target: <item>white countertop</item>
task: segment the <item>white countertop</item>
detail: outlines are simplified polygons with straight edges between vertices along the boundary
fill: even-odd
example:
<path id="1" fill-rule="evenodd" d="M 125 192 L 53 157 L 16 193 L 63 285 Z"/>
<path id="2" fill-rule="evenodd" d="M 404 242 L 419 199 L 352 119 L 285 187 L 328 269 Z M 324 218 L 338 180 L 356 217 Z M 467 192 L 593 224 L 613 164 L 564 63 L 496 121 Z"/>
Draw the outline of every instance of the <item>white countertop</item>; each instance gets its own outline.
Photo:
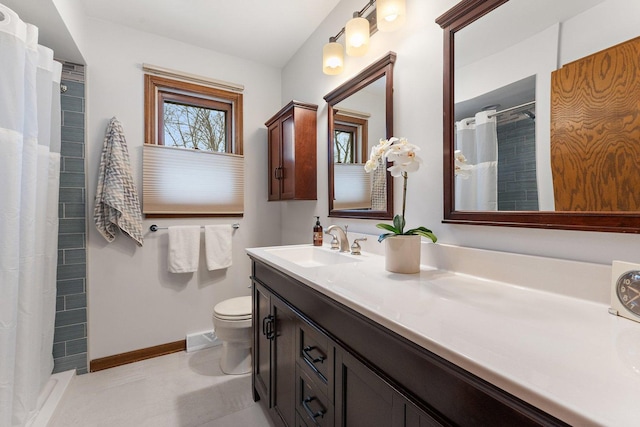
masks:
<path id="1" fill-rule="evenodd" d="M 608 314 L 608 305 L 534 289 L 437 269 L 422 264 L 420 274 L 404 275 L 385 272 L 383 256 L 366 253 L 350 262 L 330 266 L 302 267 L 273 254 L 269 248 L 251 248 L 246 251 L 253 257 L 283 272 L 432 352 L 560 419 L 572 425 L 640 426 L 640 323 Z"/>

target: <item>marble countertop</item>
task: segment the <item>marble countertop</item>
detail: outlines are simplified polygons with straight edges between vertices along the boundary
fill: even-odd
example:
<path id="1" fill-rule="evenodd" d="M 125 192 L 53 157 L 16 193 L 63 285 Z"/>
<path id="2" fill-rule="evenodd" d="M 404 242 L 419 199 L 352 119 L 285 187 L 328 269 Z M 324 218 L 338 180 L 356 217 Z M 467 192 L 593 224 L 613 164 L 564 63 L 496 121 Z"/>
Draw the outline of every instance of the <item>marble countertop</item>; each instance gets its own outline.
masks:
<path id="1" fill-rule="evenodd" d="M 248 254 L 360 313 L 389 329 L 512 394 L 572 425 L 594 425 L 623 426 L 640 424 L 640 323 L 608 314 L 608 305 L 535 289 L 438 269 L 422 264 L 420 274 L 401 275 L 384 271 L 384 256 L 364 252 L 360 257 L 344 254 L 354 260 L 330 266 L 304 267 L 276 255 L 272 248 L 249 248 Z"/>

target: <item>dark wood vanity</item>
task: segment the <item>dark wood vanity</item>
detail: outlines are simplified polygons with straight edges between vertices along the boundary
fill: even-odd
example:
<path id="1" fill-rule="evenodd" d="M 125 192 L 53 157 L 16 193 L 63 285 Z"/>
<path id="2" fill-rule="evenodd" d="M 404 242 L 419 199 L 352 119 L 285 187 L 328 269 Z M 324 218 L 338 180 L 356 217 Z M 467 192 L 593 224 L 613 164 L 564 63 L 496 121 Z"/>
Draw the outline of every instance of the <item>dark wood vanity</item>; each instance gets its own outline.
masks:
<path id="1" fill-rule="evenodd" d="M 253 380 L 254 398 L 265 406 L 276 424 L 282 426 L 438 426 L 442 425 L 513 426 L 549 426 L 566 424 L 453 364 L 261 261 L 252 258 L 253 308 Z"/>

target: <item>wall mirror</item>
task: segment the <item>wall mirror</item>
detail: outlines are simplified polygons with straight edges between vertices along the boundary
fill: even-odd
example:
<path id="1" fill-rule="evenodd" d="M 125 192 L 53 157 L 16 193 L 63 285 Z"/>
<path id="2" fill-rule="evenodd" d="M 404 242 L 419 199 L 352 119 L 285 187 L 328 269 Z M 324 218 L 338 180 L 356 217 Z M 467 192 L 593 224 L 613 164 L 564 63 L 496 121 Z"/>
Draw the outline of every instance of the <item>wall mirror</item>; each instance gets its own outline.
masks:
<path id="1" fill-rule="evenodd" d="M 363 165 L 368 159 L 372 147 L 378 144 L 379 140 L 391 137 L 393 132 L 393 67 L 396 57 L 396 53 L 391 52 L 328 94 L 324 98 L 328 104 L 329 210 L 329 217 L 340 217 L 389 219 L 393 218 L 393 181 L 385 165 L 381 165 L 374 172 L 366 173 Z"/>
<path id="2" fill-rule="evenodd" d="M 490 225 L 640 233 L 640 168 L 634 165 L 640 164 L 640 38 L 640 17 L 628 8 L 628 2 L 613 0 L 464 0 L 436 20 L 444 30 L 444 222 Z"/>

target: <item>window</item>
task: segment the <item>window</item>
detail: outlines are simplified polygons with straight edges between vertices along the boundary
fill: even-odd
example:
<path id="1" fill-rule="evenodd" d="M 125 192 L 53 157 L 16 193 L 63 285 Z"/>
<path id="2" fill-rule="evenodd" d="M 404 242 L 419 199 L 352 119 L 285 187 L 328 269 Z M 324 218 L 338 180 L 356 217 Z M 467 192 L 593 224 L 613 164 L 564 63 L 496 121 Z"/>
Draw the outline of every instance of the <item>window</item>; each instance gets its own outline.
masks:
<path id="1" fill-rule="evenodd" d="M 334 121 L 334 162 L 347 164 L 360 163 L 364 163 L 368 157 L 367 148 L 367 127 L 368 121 L 364 119 L 340 114 L 336 114 Z"/>
<path id="2" fill-rule="evenodd" d="M 244 164 L 242 140 L 242 94 L 210 86 L 149 74 L 145 74 L 145 143 L 143 153 L 143 212 L 148 216 L 170 216 L 175 215 L 238 216 L 243 214 L 244 182 Z"/>

